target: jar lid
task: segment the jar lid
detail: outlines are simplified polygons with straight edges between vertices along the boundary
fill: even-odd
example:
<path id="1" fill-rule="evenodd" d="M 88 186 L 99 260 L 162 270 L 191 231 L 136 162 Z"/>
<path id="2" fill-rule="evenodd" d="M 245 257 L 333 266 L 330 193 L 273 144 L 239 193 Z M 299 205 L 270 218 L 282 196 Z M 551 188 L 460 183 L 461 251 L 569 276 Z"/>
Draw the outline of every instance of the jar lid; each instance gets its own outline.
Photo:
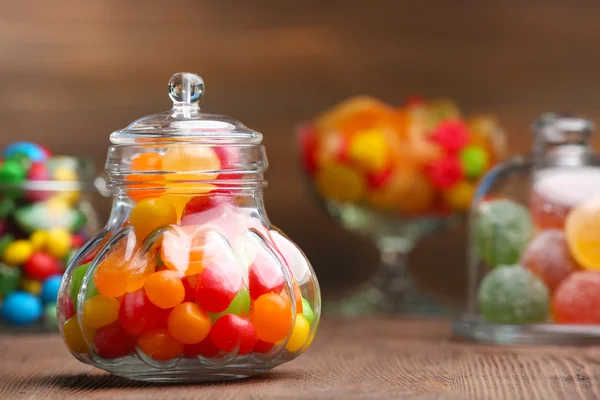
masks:
<path id="1" fill-rule="evenodd" d="M 253 131 L 237 120 L 226 116 L 208 113 L 201 111 L 199 104 L 206 89 L 202 77 L 192 73 L 185 72 L 174 74 L 171 78 L 168 85 L 168 93 L 173 102 L 173 108 L 168 111 L 143 117 L 133 122 L 124 129 L 113 132 L 110 137 L 111 142 L 115 144 L 128 144 L 151 141 L 153 138 L 160 139 L 162 144 L 166 140 L 172 139 L 174 141 L 182 140 L 191 141 L 199 140 L 203 142 L 250 144 L 262 142 L 262 136 L 259 132 Z"/>

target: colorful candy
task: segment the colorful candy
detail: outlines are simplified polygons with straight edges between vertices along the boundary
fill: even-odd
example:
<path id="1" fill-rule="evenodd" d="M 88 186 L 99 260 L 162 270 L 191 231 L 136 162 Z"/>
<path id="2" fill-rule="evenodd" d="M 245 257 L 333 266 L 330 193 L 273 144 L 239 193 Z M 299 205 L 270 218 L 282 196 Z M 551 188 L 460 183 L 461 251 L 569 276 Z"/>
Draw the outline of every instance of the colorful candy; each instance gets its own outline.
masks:
<path id="1" fill-rule="evenodd" d="M 118 315 L 119 322 L 126 332 L 134 336 L 138 336 L 148 331 L 157 326 L 163 315 L 162 310 L 149 300 L 143 289 L 132 292 L 126 293 L 121 300 Z"/>
<path id="2" fill-rule="evenodd" d="M 14 325 L 28 325 L 40 319 L 43 312 L 42 304 L 39 298 L 32 294 L 25 292 L 15 291 L 5 297 L 0 308 L 0 315 L 4 321 Z"/>
<path id="3" fill-rule="evenodd" d="M 250 321 L 246 318 L 241 317 L 234 314 L 227 314 L 216 321 L 210 332 L 210 338 L 217 348 L 225 352 L 233 352 L 236 348 L 238 351 L 238 355 L 244 355 L 249 353 L 253 348 L 257 340 L 257 335 L 255 329 Z"/>
<path id="4" fill-rule="evenodd" d="M 273 343 L 284 339 L 288 334 L 291 327 L 292 319 L 292 311 L 290 303 L 285 300 L 282 296 L 274 293 L 262 294 L 254 303 L 251 315 L 251 320 L 255 328 L 257 336 L 260 340 Z"/>
<path id="5" fill-rule="evenodd" d="M 118 323 L 114 323 L 102 327 L 95 332 L 94 337 L 94 344 L 96 352 L 99 356 L 108 359 L 113 359 L 126 356 L 134 352 L 135 348 L 135 341 Z"/>
<path id="6" fill-rule="evenodd" d="M 160 308 L 164 309 L 168 309 L 176 306 L 182 302 L 185 296 L 185 288 L 179 276 L 179 274 L 174 271 L 166 270 L 151 273 L 145 280 L 144 287 L 145 292 L 151 302 Z"/>
<path id="7" fill-rule="evenodd" d="M 177 357 L 181 355 L 184 348 L 183 344 L 172 337 L 167 329 L 163 328 L 155 328 L 145 333 L 137 339 L 137 345 L 143 353 L 156 360 L 161 361 L 166 361 Z"/>
<path id="8" fill-rule="evenodd" d="M 556 289 L 552 299 L 552 311 L 555 321 L 559 323 L 570 324 L 600 324 L 600 273 L 589 271 L 578 271 L 573 273 L 560 283 Z"/>
<path id="9" fill-rule="evenodd" d="M 565 224 L 565 233 L 568 245 L 575 259 L 583 268 L 595 271 L 600 272 L 600 232 L 598 229 L 600 222 L 600 200 L 596 199 L 591 200 L 583 203 L 572 210 L 568 215 Z"/>
<path id="10" fill-rule="evenodd" d="M 544 322 L 549 317 L 550 305 L 550 298 L 549 291 L 545 284 L 530 271 L 518 265 L 511 266 L 500 266 L 488 272 L 479 287 L 478 301 L 481 314 L 486 321 L 495 323 L 516 324 Z"/>
<path id="11" fill-rule="evenodd" d="M 168 319 L 168 330 L 172 337 L 184 344 L 194 344 L 203 341 L 208 335 L 211 329 L 211 321 L 208 315 L 197 304 L 190 302 L 185 302 L 174 307 L 170 313 Z"/>

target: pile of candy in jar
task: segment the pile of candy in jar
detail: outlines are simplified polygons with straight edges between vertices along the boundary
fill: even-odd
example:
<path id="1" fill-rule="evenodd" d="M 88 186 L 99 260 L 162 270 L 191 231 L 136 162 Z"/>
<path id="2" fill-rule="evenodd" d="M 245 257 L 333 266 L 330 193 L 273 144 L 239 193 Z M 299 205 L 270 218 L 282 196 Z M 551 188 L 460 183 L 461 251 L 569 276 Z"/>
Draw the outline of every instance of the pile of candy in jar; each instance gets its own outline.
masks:
<path id="1" fill-rule="evenodd" d="M 399 109 L 369 97 L 356 97 L 345 101 L 317 117 L 313 122 L 301 128 L 300 135 L 303 167 L 323 199 L 362 205 L 379 211 L 406 216 L 466 211 L 469 207 L 478 181 L 505 153 L 505 136 L 492 116 L 482 115 L 464 119 L 455 104 L 448 100 L 427 101 L 414 97 Z"/>
<path id="2" fill-rule="evenodd" d="M 256 209 L 243 207 L 244 198 L 204 183 L 163 183 L 164 190 L 156 188 L 158 178 L 133 174 L 126 179 L 132 182 L 154 180 L 154 184 L 132 183 L 127 195 L 135 202 L 123 229 L 131 228 L 119 241 L 106 236 L 100 248 L 108 248 L 105 258 L 101 256 L 86 289 L 83 309 L 78 315 L 76 307 L 84 278 L 95 261 L 84 263 L 74 269 L 67 296 L 60 312 L 64 314 L 63 336 L 68 347 L 75 353 L 88 354 L 91 348 L 100 358 L 113 359 L 137 354 L 142 358 L 160 362 L 181 359 L 233 357 L 250 354 L 263 354 L 278 350 L 284 345 L 289 354 L 304 351 L 312 342 L 318 318 L 313 310 L 316 305 L 303 298 L 305 283 L 312 279 L 309 265 L 300 250 L 278 231 L 266 229 L 253 213 Z M 183 171 L 202 170 L 218 170 L 227 163 L 225 153 L 217 155 L 216 149 L 201 147 L 199 155 L 190 146 L 166 149 L 165 153 L 144 153 L 134 157 L 131 166 L 133 171 L 155 170 Z M 293 273 L 293 285 L 287 285 L 283 270 L 268 251 L 256 241 L 243 243 L 234 240 L 251 227 L 272 241 Z M 176 185 L 188 185 L 190 194 L 172 194 Z M 219 179 L 216 175 L 205 174 L 197 180 Z M 233 250 L 227 242 L 243 244 Z M 289 291 L 294 292 L 295 306 Z"/>
<path id="3" fill-rule="evenodd" d="M 62 274 L 75 251 L 84 244 L 86 239 L 82 233 L 78 233 L 86 224 L 86 216 L 75 207 L 80 193 L 75 190 L 52 190 L 44 184 L 77 181 L 76 162 L 71 158 L 63 156 L 54 156 L 43 146 L 28 142 L 17 142 L 9 145 L 4 149 L 0 163 L 0 297 L 2 301 L 0 308 L 0 319 L 3 324 L 22 326 L 32 324 L 43 320 L 50 328 L 56 326 L 56 300 Z"/>
<path id="4" fill-rule="evenodd" d="M 478 301 L 480 314 L 488 322 L 512 324 L 551 322 L 562 324 L 600 324 L 600 205 L 600 169 L 591 167 L 545 169 L 536 173 L 528 207 L 504 198 L 489 199 L 481 204 L 475 226 L 476 252 L 489 269 L 479 286 Z"/>

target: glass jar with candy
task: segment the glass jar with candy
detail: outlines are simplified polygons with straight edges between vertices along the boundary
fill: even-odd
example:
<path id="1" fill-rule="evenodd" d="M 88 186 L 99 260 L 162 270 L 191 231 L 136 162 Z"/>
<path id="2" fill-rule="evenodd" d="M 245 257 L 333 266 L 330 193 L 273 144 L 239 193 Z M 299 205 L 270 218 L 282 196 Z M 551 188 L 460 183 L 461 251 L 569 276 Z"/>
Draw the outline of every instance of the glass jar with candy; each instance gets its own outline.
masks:
<path id="1" fill-rule="evenodd" d="M 532 157 L 515 157 L 495 168 L 483 179 L 472 205 L 470 250 L 468 308 L 463 317 L 454 323 L 454 330 L 458 335 L 477 341 L 497 343 L 535 344 L 552 343 L 600 343 L 600 159 L 590 145 L 592 123 L 583 119 L 563 115 L 549 114 L 542 117 L 534 125 L 534 144 Z"/>
<path id="2" fill-rule="evenodd" d="M 268 220 L 263 201 L 264 173 L 268 165 L 261 134 L 228 117 L 204 113 L 198 105 L 205 86 L 200 76 L 188 73 L 177 73 L 169 81 L 169 93 L 174 105 L 170 111 L 141 118 L 126 128 L 112 134 L 106 165 L 114 200 L 111 216 L 105 228 L 91 240 L 71 262 L 60 287 L 58 314 L 60 331 L 71 353 L 81 361 L 130 379 L 153 381 L 196 381 L 239 378 L 264 372 L 301 354 L 311 343 L 317 328 L 321 308 L 319 286 L 310 264 L 300 249 Z"/>
<path id="3" fill-rule="evenodd" d="M 2 300 L 0 307 L 0 324 L 5 331 L 22 331 L 57 330 L 56 301 L 62 273 L 75 253 L 98 229 L 97 219 L 93 205 L 93 196 L 97 193 L 95 185 L 95 170 L 92 160 L 82 158 L 53 155 L 43 146 L 29 142 L 16 142 L 4 147 L 0 164 L 0 296 Z"/>

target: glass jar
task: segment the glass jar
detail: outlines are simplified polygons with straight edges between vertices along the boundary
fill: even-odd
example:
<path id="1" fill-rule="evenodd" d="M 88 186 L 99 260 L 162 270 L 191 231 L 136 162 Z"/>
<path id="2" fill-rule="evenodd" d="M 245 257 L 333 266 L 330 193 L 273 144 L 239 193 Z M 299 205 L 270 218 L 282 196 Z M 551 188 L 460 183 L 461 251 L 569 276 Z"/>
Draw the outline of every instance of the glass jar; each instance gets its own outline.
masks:
<path id="1" fill-rule="evenodd" d="M 529 344 L 558 343 L 600 343 L 600 212 L 600 158 L 593 151 L 589 143 L 593 124 L 587 120 L 549 113 L 534 123 L 535 142 L 532 157 L 516 157 L 496 167 L 482 180 L 473 203 L 471 215 L 468 309 L 461 319 L 454 324 L 454 332 L 469 339 L 483 342 Z"/>
<path id="2" fill-rule="evenodd" d="M 0 165 L 0 295 L 2 299 L 0 310 L 0 323 L 2 331 L 57 331 L 56 304 L 61 276 L 73 255 L 99 228 L 93 200 L 97 193 L 93 160 L 67 156 L 53 156 L 42 150 L 41 146 L 27 142 L 18 142 L 7 146 L 3 154 L 4 160 Z"/>
<path id="3" fill-rule="evenodd" d="M 141 118 L 126 128 L 112 134 L 106 165 L 114 200 L 111 216 L 105 228 L 91 240 L 72 261 L 64 276 L 60 289 L 58 315 L 60 331 L 72 354 L 81 361 L 129 379 L 149 381 L 197 381 L 240 378 L 264 372 L 301 354 L 311 343 L 318 324 L 321 306 L 319 286 L 309 262 L 299 248 L 269 222 L 263 203 L 264 173 L 268 166 L 260 132 L 252 131 L 234 119 L 202 112 L 198 105 L 205 86 L 200 76 L 188 73 L 177 73 L 169 81 L 169 93 L 174 105 L 170 111 Z"/>

